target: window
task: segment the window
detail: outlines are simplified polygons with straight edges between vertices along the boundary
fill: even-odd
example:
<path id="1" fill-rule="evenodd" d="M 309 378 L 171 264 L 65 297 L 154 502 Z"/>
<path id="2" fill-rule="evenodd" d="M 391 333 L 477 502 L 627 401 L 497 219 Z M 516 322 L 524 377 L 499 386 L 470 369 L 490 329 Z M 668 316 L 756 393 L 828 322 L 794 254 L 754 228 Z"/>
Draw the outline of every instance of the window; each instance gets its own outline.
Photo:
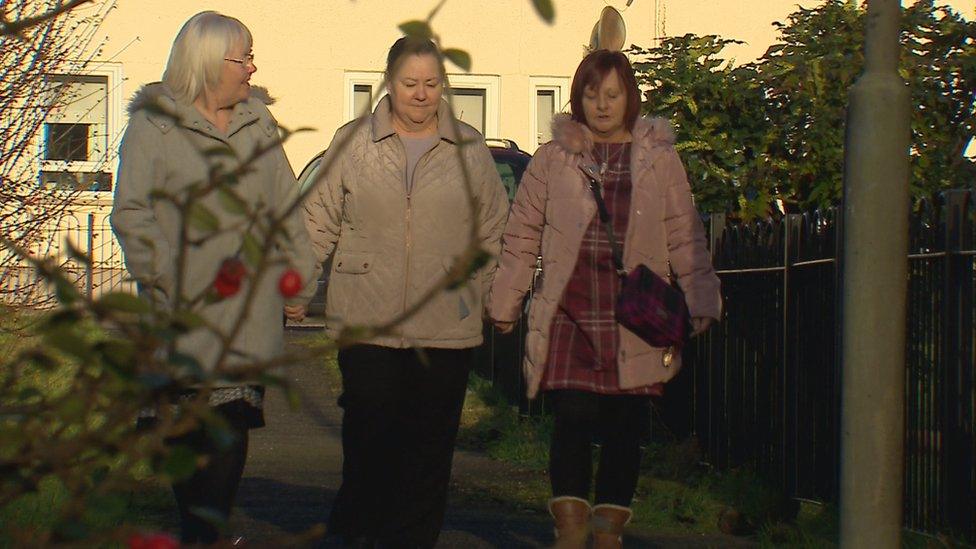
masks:
<path id="1" fill-rule="evenodd" d="M 538 89 L 536 93 L 536 119 L 536 147 L 550 141 L 552 137 L 551 124 L 553 116 L 556 112 L 555 99 L 555 90 L 551 89 Z"/>
<path id="2" fill-rule="evenodd" d="M 365 110 L 371 108 L 372 104 L 372 86 L 365 84 L 355 84 L 353 87 L 353 112 L 354 116 L 357 116 Z"/>
<path id="3" fill-rule="evenodd" d="M 44 92 L 49 108 L 39 140 L 39 184 L 74 190 L 95 191 L 108 191 L 112 190 L 114 155 L 120 137 L 121 99 L 117 89 L 121 82 L 121 64 L 101 63 L 91 71 L 82 63 L 67 63 L 64 67 L 66 74 L 48 74 L 45 79 Z"/>
<path id="4" fill-rule="evenodd" d="M 483 134 L 485 134 L 486 96 L 486 90 L 477 88 L 452 88 L 451 103 L 456 117 L 460 120 L 470 125 Z"/>
<path id="5" fill-rule="evenodd" d="M 368 106 L 370 111 L 374 108 L 380 99 L 386 91 L 379 88 L 383 80 L 383 72 L 349 71 L 344 74 L 344 97 L 343 120 L 350 121 L 360 116 Z"/>
<path id="6" fill-rule="evenodd" d="M 500 114 L 499 103 L 500 77 L 492 75 L 448 74 L 448 81 L 451 87 L 451 92 L 448 96 L 455 114 L 458 118 L 476 129 L 486 138 L 509 137 L 499 135 L 499 122 Z"/>
<path id="7" fill-rule="evenodd" d="M 570 79 L 566 77 L 530 77 L 530 134 L 532 139 L 530 145 L 532 152 L 539 146 L 546 143 L 552 139 L 551 126 L 552 120 L 555 114 L 568 110 L 570 91 Z"/>
<path id="8" fill-rule="evenodd" d="M 499 77 L 492 75 L 448 74 L 448 80 L 452 87 L 452 93 L 444 96 L 452 101 L 452 107 L 459 118 L 474 127 L 486 137 L 498 137 L 499 115 Z M 378 71 L 347 71 L 344 78 L 344 104 L 343 115 L 346 122 L 359 116 L 368 100 L 373 109 L 385 93 L 385 89 L 379 89 L 383 79 L 383 73 Z"/>
<path id="9" fill-rule="evenodd" d="M 85 124 L 45 123 L 45 132 L 44 160 L 88 161 L 89 125 Z"/>
<path id="10" fill-rule="evenodd" d="M 50 95 L 52 107 L 45 124 L 44 160 L 81 161 L 104 161 L 108 145 L 107 141 L 108 103 L 108 82 L 105 76 L 67 75 L 49 75 L 46 92 Z"/>

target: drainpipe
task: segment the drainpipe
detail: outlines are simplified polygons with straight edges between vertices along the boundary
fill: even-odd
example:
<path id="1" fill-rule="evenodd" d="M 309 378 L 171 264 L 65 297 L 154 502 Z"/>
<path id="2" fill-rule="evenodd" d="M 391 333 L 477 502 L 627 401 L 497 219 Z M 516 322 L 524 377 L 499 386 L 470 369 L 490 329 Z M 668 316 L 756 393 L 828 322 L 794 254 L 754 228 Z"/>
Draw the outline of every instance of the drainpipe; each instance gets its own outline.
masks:
<path id="1" fill-rule="evenodd" d="M 903 482 L 904 388 L 909 198 L 910 89 L 897 73 L 900 51 L 899 34 L 901 18 L 901 0 L 868 0 L 865 33 L 865 69 L 850 90 L 845 151 L 842 316 L 842 353 L 840 521 L 840 547 L 845 548 L 901 548 Z"/>

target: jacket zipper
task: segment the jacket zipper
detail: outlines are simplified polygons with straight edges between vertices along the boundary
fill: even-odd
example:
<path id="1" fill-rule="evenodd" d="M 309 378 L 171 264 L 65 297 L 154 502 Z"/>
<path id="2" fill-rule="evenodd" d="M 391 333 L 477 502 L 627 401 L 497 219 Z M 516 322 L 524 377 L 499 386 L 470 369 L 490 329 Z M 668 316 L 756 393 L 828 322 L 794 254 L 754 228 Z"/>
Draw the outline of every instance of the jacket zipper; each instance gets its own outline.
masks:
<path id="1" fill-rule="evenodd" d="M 409 188 L 406 194 L 405 235 L 405 252 L 403 298 L 402 302 L 401 313 L 405 312 L 407 308 L 407 299 L 409 284 L 410 262 L 410 255 L 412 247 L 411 229 L 412 211 L 412 204 L 411 199 L 413 186 L 416 179 L 416 173 L 421 164 L 427 157 L 439 144 L 439 141 L 431 149 L 424 153 L 414 166 L 413 171 L 409 180 Z M 406 157 L 406 151 L 401 142 L 401 149 L 404 154 L 403 158 L 405 163 Z M 401 334 L 401 345 L 406 345 L 406 338 Z M 404 172 L 406 177 L 406 169 Z"/>
<path id="2" fill-rule="evenodd" d="M 410 262 L 410 254 L 412 246 L 411 231 L 411 192 L 408 192 L 406 196 L 405 233 L 405 246 L 404 279 L 403 294 L 401 314 L 406 311 L 407 305 L 407 299 L 409 284 Z M 401 345 L 406 345 L 405 338 L 401 329 Z"/>

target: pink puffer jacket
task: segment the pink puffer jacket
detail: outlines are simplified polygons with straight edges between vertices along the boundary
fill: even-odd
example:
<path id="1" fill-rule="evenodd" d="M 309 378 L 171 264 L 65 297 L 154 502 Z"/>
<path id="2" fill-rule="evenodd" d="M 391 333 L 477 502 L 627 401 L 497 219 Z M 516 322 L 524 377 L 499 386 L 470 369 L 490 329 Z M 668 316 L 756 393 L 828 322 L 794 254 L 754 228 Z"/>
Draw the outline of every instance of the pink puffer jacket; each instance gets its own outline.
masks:
<path id="1" fill-rule="evenodd" d="M 598 209 L 580 166 L 591 163 L 592 136 L 587 127 L 571 120 L 568 115 L 559 115 L 554 123 L 554 140 L 538 149 L 521 181 L 503 236 L 503 248 L 489 298 L 489 315 L 497 321 L 514 321 L 519 317 L 524 297 L 530 287 L 537 255 L 543 257 L 543 278 L 530 304 L 524 368 L 530 399 L 536 396 L 545 369 L 552 319 L 575 266 L 583 236 Z M 674 133 L 666 119 L 638 119 L 634 127 L 631 171 L 633 179 L 629 223 L 624 239 L 624 264 L 629 269 L 643 262 L 660 276 L 667 276 L 669 259 L 692 316 L 719 319 L 721 312 L 720 282 L 714 272 L 706 246 L 704 228 L 693 201 L 685 171 L 674 148 Z M 666 366 L 663 359 L 665 349 L 651 347 L 622 327 L 618 363 L 621 388 L 628 389 L 670 380 L 680 367 L 680 356 Z"/>

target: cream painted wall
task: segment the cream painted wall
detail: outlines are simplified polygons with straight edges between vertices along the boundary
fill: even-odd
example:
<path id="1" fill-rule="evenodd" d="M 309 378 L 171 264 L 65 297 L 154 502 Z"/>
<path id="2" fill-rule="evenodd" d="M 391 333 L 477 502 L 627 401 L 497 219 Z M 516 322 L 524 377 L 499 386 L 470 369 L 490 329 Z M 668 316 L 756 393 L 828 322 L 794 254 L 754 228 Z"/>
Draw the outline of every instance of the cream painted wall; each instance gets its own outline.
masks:
<path id="1" fill-rule="evenodd" d="M 424 18 L 438 0 L 302 0 L 256 1 L 211 0 L 205 4 L 194 0 L 151 1 L 147 0 L 119 0 L 101 28 L 106 41 L 98 58 L 122 63 L 124 78 L 119 91 L 126 102 L 142 84 L 160 79 L 172 39 L 186 18 L 203 9 L 213 9 L 239 18 L 252 30 L 258 71 L 252 82 L 268 87 L 278 101 L 271 109 L 281 123 L 288 128 L 311 127 L 316 131 L 295 135 L 285 146 L 296 172 L 328 143 L 335 129 L 346 121 L 344 76 L 347 71 L 381 71 L 387 48 L 398 35 L 397 24 L 408 20 Z M 535 149 L 530 120 L 532 115 L 530 77 L 571 77 L 600 10 L 608 4 L 622 9 L 628 28 L 627 42 L 649 47 L 662 31 L 668 35 L 714 33 L 748 42 L 728 51 L 742 63 L 760 56 L 776 36 L 771 22 L 783 19 L 799 5 L 816 6 L 817 0 L 636 0 L 625 10 L 625 0 L 554 0 L 557 12 L 555 26 L 547 26 L 536 16 L 529 0 L 448 0 L 433 22 L 445 46 L 466 49 L 473 57 L 472 73 L 498 77 L 498 136 L 516 139 L 527 151 Z M 950 0 L 950 4 L 970 17 L 976 16 L 976 0 Z"/>
<path id="2" fill-rule="evenodd" d="M 335 129 L 345 121 L 343 76 L 346 71 L 378 71 L 383 69 L 387 48 L 400 35 L 397 24 L 413 19 L 423 19 L 437 0 L 394 1 L 390 0 L 285 0 L 278 2 L 243 2 L 215 0 L 205 6 L 240 19 L 252 30 L 258 71 L 251 82 L 267 87 L 278 100 L 271 110 L 286 128 L 313 127 L 316 131 L 294 136 L 285 147 L 297 173 L 315 153 L 326 147 Z M 433 22 L 445 46 L 466 49 L 473 57 L 472 73 L 500 76 L 498 136 L 514 139 L 526 148 L 533 142 L 529 134 L 530 105 L 529 78 L 533 76 L 570 77 L 581 58 L 592 27 L 605 3 L 601 0 L 557 0 L 556 25 L 548 26 L 536 16 L 529 0 L 448 0 Z M 122 0 L 110 14 L 102 29 L 109 40 L 102 56 L 123 63 L 125 76 L 122 92 L 127 101 L 140 85 L 160 79 L 172 39 L 184 21 L 203 8 L 199 1 L 175 0 L 166 3 Z M 629 38 L 634 41 L 651 33 L 651 4 L 645 0 L 637 0 L 624 13 L 629 26 Z"/>

